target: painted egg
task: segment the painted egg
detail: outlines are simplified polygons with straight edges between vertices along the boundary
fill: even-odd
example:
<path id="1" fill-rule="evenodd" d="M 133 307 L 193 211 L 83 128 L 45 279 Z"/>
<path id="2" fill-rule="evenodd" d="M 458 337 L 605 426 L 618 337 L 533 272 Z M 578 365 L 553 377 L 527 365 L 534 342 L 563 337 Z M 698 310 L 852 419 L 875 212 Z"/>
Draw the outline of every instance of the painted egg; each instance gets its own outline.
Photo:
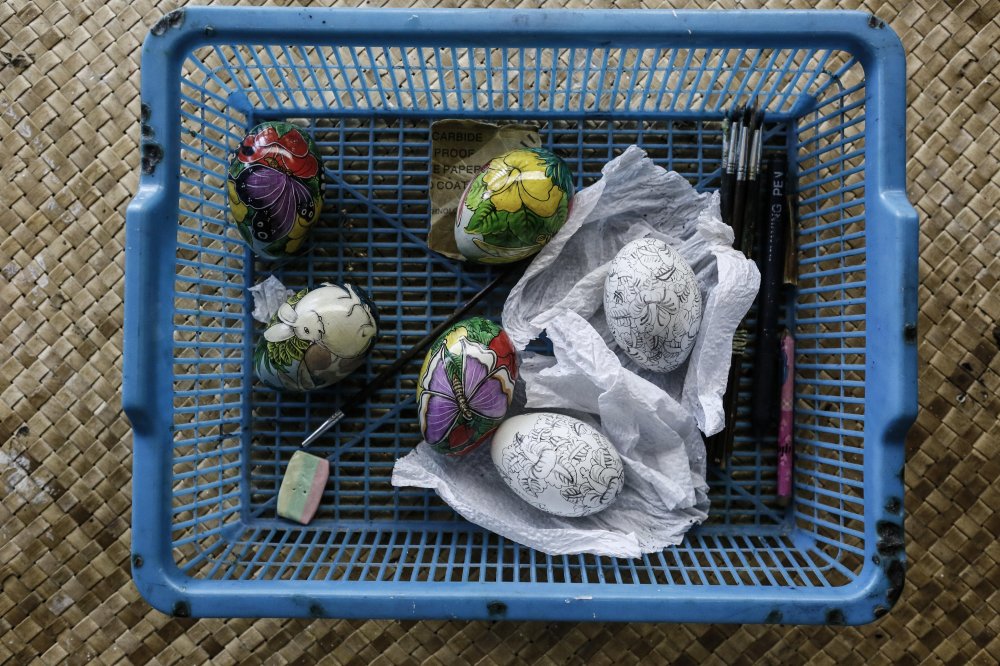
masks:
<path id="1" fill-rule="evenodd" d="M 551 152 L 540 148 L 527 148 L 512 151 L 491 160 L 467 187 L 460 201 L 456 218 L 455 237 L 459 251 L 467 259 L 481 263 L 496 264 L 515 262 L 537 253 L 565 223 L 574 191 L 572 174 L 563 160 Z"/>
<path id="2" fill-rule="evenodd" d="M 438 452 L 453 455 L 466 454 L 488 439 L 503 419 L 511 403 L 518 371 L 516 354 L 510 338 L 496 323 L 481 317 L 474 317 L 456 323 L 432 344 L 427 354 L 418 378 L 417 395 L 419 422 L 424 439 Z"/>
<path id="3" fill-rule="evenodd" d="M 614 340 L 622 350 L 641 367 L 650 370 L 666 372 L 676 369 L 687 359 L 694 345 L 700 325 L 702 313 L 701 293 L 692 269 L 678 252 L 662 241 L 650 238 L 641 238 L 626 244 L 612 261 L 605 285 L 604 306 L 607 323 Z"/>
<path id="4" fill-rule="evenodd" d="M 231 159 L 227 182 L 230 211 L 242 236 L 259 257 L 274 259 L 292 255 L 303 249 L 303 244 L 309 229 L 318 218 L 322 207 L 322 164 L 316 145 L 309 135 L 290 123 L 269 121 L 256 126 L 245 137 Z"/>
<path id="5" fill-rule="evenodd" d="M 379 321 L 376 307 L 363 292 L 348 284 L 342 285 L 325 283 L 313 290 L 304 289 L 291 296 L 276 312 L 255 349 L 253 360 L 256 374 L 262 382 L 275 388 L 299 391 L 306 391 L 331 385 L 346 377 L 363 363 L 378 334 Z"/>
<path id="6" fill-rule="evenodd" d="M 577 517 L 594 514 L 606 508 L 615 501 L 623 487 L 625 474 L 622 460 L 613 445 L 602 433 L 580 420 L 556 413 L 531 413 L 513 417 L 505 421 L 495 433 L 491 447 L 492 460 L 505 483 L 521 498 L 538 509 L 558 516 Z"/>

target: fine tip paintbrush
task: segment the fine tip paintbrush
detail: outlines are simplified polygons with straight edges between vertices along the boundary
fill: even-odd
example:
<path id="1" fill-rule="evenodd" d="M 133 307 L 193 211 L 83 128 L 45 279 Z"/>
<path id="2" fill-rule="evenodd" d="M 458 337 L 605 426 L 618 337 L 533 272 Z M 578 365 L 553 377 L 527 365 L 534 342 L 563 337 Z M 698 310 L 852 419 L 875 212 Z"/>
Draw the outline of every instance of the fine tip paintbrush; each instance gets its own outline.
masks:
<path id="1" fill-rule="evenodd" d="M 751 127 L 750 152 L 748 163 L 746 206 L 741 227 L 742 242 L 739 248 L 748 258 L 753 258 L 756 249 L 754 241 L 757 231 L 757 220 L 761 201 L 759 187 L 760 168 L 763 145 L 763 125 L 765 114 L 763 110 L 755 109 Z"/>
<path id="2" fill-rule="evenodd" d="M 728 113 L 723 115 L 721 137 L 722 140 L 720 166 L 720 179 L 724 179 L 727 172 L 729 157 L 729 150 L 730 142 L 729 138 L 730 126 L 730 118 Z M 729 208 L 729 193 L 727 188 L 720 186 L 720 213 L 725 221 Z"/>
<path id="3" fill-rule="evenodd" d="M 745 135 L 746 152 L 741 162 L 742 170 L 738 170 L 732 227 L 734 231 L 734 247 L 752 259 L 753 238 L 757 225 L 755 220 L 759 206 L 759 190 L 757 182 L 759 176 L 762 145 L 764 112 L 754 104 L 743 117 L 744 124 L 740 131 Z M 741 324 L 734 341 L 729 380 L 723 403 L 725 426 L 715 447 L 715 458 L 720 461 L 727 461 L 731 455 L 734 441 L 739 377 L 749 335 L 746 331 L 745 324 Z"/>
<path id="4" fill-rule="evenodd" d="M 744 108 L 740 124 L 737 152 L 737 162 L 732 217 L 730 223 L 734 233 L 734 248 L 741 249 L 743 241 L 743 227 L 747 202 L 747 179 L 750 170 L 749 166 L 751 147 L 752 122 L 757 113 L 754 107 L 749 106 Z"/>
<path id="5" fill-rule="evenodd" d="M 726 222 L 734 229 L 734 247 L 752 259 L 755 247 L 754 238 L 758 227 L 756 220 L 761 203 L 760 167 L 763 150 L 763 126 L 765 114 L 755 100 L 753 104 L 736 108 L 731 111 L 731 122 L 727 143 L 725 170 L 722 185 L 721 200 L 728 203 Z M 724 426 L 721 432 L 709 439 L 710 456 L 721 468 L 725 468 L 732 449 L 735 428 L 739 374 L 749 335 L 742 323 L 734 338 L 732 356 L 727 388 L 723 398 Z"/>
<path id="6" fill-rule="evenodd" d="M 363 404 L 399 372 L 401 368 L 432 343 L 450 326 L 460 320 L 467 314 L 492 291 L 517 269 L 512 267 L 498 275 L 448 318 L 437 326 L 407 350 L 391 365 L 383 370 L 359 391 L 347 400 L 346 404 L 353 406 Z M 303 440 L 301 448 L 308 447 L 345 417 L 344 409 L 339 409 Z"/>
<path id="7" fill-rule="evenodd" d="M 725 223 L 731 225 L 734 211 L 734 203 L 733 194 L 737 173 L 739 150 L 740 122 L 744 114 L 743 107 L 732 109 L 729 116 L 729 131 L 727 144 L 724 153 L 725 160 L 720 189 L 720 200 L 722 204 L 722 216 Z"/>

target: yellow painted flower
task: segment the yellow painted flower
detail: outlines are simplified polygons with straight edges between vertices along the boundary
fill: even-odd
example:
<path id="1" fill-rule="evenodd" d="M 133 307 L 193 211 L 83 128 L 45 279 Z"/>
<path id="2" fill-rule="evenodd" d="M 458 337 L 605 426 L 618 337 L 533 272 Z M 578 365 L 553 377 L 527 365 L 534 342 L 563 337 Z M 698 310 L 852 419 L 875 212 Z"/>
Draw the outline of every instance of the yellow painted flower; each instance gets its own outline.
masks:
<path id="1" fill-rule="evenodd" d="M 228 193 L 230 208 L 237 223 L 242 221 L 247 217 L 248 209 L 243 203 L 237 195 L 234 179 L 230 178 L 228 181 Z"/>
<path id="2" fill-rule="evenodd" d="M 287 238 L 287 243 L 285 247 L 285 252 L 289 253 L 293 253 L 297 252 L 305 239 L 312 224 L 318 217 L 318 214 L 312 219 L 308 219 L 296 214 L 295 224 L 289 232 Z M 322 197 L 316 196 L 313 202 L 314 210 L 319 211 L 322 205 Z"/>
<path id="3" fill-rule="evenodd" d="M 526 208 L 539 217 L 547 218 L 555 214 L 564 194 L 545 174 L 546 164 L 536 153 L 524 150 L 516 150 L 491 161 L 482 174 L 487 190 L 482 197 L 492 202 L 496 210 L 513 213 Z"/>

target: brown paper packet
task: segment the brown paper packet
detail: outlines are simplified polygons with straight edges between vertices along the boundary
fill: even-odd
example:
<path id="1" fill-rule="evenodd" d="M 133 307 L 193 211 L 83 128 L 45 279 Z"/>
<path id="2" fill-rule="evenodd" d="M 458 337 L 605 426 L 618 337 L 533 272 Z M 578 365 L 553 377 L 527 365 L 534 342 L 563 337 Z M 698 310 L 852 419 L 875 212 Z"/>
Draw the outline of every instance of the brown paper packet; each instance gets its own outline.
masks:
<path id="1" fill-rule="evenodd" d="M 512 124 L 501 126 L 470 120 L 442 120 L 431 124 L 431 168 L 430 191 L 431 217 L 428 239 L 429 249 L 454 259 L 464 260 L 459 252 L 454 237 L 458 205 L 466 187 L 491 159 L 519 147 L 538 147 L 541 143 L 536 126 Z"/>

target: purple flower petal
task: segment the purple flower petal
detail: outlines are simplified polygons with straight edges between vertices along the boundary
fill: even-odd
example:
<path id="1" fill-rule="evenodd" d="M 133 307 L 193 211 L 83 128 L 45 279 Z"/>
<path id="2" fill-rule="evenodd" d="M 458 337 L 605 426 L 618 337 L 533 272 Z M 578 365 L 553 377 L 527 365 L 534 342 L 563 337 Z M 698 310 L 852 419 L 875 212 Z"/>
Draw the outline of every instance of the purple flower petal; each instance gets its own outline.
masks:
<path id="1" fill-rule="evenodd" d="M 464 341 L 462 342 L 463 360 L 463 387 L 467 396 L 474 392 L 477 386 L 483 381 L 490 371 L 490 367 L 481 360 L 470 353 L 469 344 Z"/>
<path id="2" fill-rule="evenodd" d="M 294 226 L 297 214 L 307 219 L 313 216 L 314 208 L 309 189 L 299 180 L 278 170 L 262 165 L 252 165 L 239 174 L 236 183 L 237 193 L 249 207 L 267 212 L 272 222 L 272 228 L 266 231 L 269 239 L 278 239 L 288 234 Z"/>
<path id="3" fill-rule="evenodd" d="M 457 418 L 459 412 L 458 405 L 452 397 L 426 392 L 425 427 L 424 437 L 432 444 L 443 439 L 452 428 Z"/>
<path id="4" fill-rule="evenodd" d="M 469 398 L 469 405 L 472 410 L 483 416 L 493 419 L 502 418 L 506 413 L 508 406 L 508 398 L 501 381 L 495 374 L 491 375 L 476 388 L 474 393 Z"/>

